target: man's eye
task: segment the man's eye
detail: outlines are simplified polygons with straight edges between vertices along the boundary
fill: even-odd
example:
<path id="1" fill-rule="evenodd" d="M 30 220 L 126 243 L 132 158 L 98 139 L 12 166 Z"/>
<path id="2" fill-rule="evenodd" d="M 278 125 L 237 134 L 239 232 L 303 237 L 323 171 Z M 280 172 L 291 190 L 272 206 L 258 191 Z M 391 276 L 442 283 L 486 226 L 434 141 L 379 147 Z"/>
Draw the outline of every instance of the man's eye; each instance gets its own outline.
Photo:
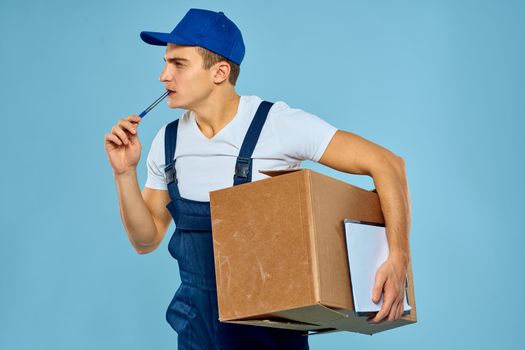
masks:
<path id="1" fill-rule="evenodd" d="M 178 66 L 184 66 L 182 63 L 178 62 L 175 64 Z"/>

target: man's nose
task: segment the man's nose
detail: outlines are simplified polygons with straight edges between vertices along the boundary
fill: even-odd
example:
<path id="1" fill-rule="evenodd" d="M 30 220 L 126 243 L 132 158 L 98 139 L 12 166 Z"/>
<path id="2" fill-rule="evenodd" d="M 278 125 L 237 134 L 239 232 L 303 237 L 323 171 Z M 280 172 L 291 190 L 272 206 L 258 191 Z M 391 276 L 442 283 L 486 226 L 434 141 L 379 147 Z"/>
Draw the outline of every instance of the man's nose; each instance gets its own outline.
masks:
<path id="1" fill-rule="evenodd" d="M 163 82 L 169 81 L 171 77 L 170 76 L 167 69 L 167 66 L 165 65 L 160 75 L 159 79 L 162 83 Z"/>

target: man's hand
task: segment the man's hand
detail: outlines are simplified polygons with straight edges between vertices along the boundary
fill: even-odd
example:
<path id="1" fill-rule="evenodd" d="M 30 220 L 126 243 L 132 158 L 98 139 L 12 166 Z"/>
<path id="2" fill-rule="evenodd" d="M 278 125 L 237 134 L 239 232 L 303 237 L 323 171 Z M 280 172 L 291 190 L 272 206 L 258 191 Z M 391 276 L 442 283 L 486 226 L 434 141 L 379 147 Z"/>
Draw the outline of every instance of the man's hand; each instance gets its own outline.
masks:
<path id="1" fill-rule="evenodd" d="M 377 304 L 380 299 L 381 293 L 383 293 L 383 304 L 380 310 L 376 315 L 366 319 L 371 324 L 384 322 L 383 318 L 388 317 L 387 321 L 396 321 L 401 317 L 404 310 L 404 298 L 407 266 L 408 262 L 406 257 L 401 254 L 390 254 L 388 259 L 382 264 L 376 273 L 374 287 L 372 293 L 372 301 Z"/>
<path id="2" fill-rule="evenodd" d="M 118 123 L 113 126 L 110 133 L 105 134 L 105 148 L 110 164 L 113 169 L 114 175 L 119 175 L 135 168 L 139 161 L 141 153 L 141 145 L 138 136 L 138 126 L 141 120 L 140 116 L 131 115 L 127 117 L 119 120 Z"/>

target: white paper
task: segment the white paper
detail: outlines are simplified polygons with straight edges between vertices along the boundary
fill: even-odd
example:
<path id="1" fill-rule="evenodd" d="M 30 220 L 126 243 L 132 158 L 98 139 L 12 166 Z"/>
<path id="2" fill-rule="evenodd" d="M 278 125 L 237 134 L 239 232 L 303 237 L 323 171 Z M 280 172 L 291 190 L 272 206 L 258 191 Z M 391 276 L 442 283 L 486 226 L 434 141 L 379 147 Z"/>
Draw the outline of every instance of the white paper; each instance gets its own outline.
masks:
<path id="1" fill-rule="evenodd" d="M 385 228 L 386 227 L 363 223 L 353 220 L 345 219 L 345 227 L 347 250 L 350 269 L 350 275 L 355 311 L 363 313 L 379 311 L 383 303 L 383 294 L 381 294 L 379 303 L 375 304 L 372 300 L 372 292 L 374 285 L 376 272 L 382 264 L 388 257 L 389 251 Z M 405 287 L 404 307 L 404 311 L 409 311 L 411 307 L 407 302 L 406 288 Z"/>

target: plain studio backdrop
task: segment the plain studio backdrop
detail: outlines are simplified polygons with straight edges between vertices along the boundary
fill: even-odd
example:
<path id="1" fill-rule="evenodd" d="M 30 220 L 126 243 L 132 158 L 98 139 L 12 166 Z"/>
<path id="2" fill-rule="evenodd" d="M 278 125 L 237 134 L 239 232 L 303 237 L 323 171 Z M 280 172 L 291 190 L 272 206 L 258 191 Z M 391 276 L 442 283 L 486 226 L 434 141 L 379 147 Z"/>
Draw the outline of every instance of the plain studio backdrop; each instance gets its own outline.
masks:
<path id="1" fill-rule="evenodd" d="M 524 171 L 525 61 L 525 4 L 521 1 L 153 1 L 0 1 L 1 180 L 0 203 L 0 349 L 176 349 L 176 334 L 165 321 L 165 311 L 179 283 L 177 264 L 166 250 L 173 223 L 159 249 L 148 255 L 138 255 L 129 242 L 119 215 L 116 189 L 104 148 L 104 136 L 121 117 L 138 113 L 164 92 L 158 78 L 163 65 L 164 47 L 149 46 L 139 39 L 140 30 L 170 31 L 191 7 L 222 11 L 240 26 L 247 47 L 236 91 L 243 95 L 257 95 L 314 113 L 340 129 L 350 131 L 387 148 L 405 159 L 413 212 L 410 237 L 418 318 L 418 323 L 371 336 L 342 332 L 310 337 L 311 349 L 389 349 L 520 348 L 524 282 L 522 252 L 525 242 L 523 226 Z M 164 101 L 146 117 L 138 132 L 144 150 L 137 170 L 141 188 L 146 180 L 145 159 L 154 135 L 161 126 L 183 115 L 181 109 L 169 109 Z M 309 161 L 304 166 L 370 190 L 374 187 L 370 177 L 345 174 Z"/>

